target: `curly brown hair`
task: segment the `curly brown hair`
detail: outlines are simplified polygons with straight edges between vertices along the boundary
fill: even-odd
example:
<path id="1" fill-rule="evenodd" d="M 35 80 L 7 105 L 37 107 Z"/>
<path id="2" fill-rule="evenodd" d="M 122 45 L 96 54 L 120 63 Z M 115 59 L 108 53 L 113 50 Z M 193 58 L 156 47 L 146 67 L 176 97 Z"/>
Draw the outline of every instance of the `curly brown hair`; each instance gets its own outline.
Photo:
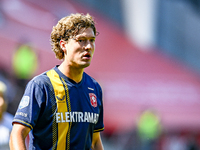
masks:
<path id="1" fill-rule="evenodd" d="M 68 41 L 68 39 L 72 37 L 77 35 L 79 33 L 80 29 L 91 27 L 93 29 L 94 33 L 95 36 L 97 33 L 94 20 L 93 20 L 92 16 L 88 14 L 84 15 L 85 14 L 75 13 L 77 14 L 72 14 L 66 17 L 64 17 L 58 21 L 57 25 L 53 26 L 53 28 L 51 34 L 51 40 L 52 52 L 53 50 L 56 55 L 56 58 L 60 59 L 60 60 L 64 58 L 64 53 L 60 46 L 60 40 L 63 40 Z"/>

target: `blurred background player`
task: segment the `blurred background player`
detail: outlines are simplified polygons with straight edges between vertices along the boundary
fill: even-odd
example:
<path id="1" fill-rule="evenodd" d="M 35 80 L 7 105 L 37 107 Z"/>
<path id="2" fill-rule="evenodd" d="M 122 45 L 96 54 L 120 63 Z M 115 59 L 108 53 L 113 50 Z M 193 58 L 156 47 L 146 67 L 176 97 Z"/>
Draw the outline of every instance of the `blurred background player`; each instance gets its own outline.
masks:
<path id="1" fill-rule="evenodd" d="M 162 129 L 161 125 L 160 118 L 156 110 L 152 109 L 146 109 L 140 114 L 137 126 L 137 130 L 140 141 L 140 149 L 143 150 L 154 150 L 158 149 L 157 146 L 158 144 L 156 143 L 161 133 Z"/>
<path id="2" fill-rule="evenodd" d="M 0 150 L 9 150 L 9 136 L 12 128 L 12 124 L 13 116 L 7 112 L 6 113 L 7 106 L 7 102 L 6 98 L 5 94 L 6 96 L 7 87 L 1 80 L 0 82 Z"/>

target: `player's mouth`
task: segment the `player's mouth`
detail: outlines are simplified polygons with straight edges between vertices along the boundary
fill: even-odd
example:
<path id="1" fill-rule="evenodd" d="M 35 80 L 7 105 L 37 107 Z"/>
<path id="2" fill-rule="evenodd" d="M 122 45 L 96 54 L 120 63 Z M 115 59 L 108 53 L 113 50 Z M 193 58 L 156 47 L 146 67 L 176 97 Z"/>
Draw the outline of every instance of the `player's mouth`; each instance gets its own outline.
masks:
<path id="1" fill-rule="evenodd" d="M 89 53 L 85 53 L 87 54 L 84 54 L 82 58 L 88 60 L 92 59 L 91 58 L 91 54 Z"/>

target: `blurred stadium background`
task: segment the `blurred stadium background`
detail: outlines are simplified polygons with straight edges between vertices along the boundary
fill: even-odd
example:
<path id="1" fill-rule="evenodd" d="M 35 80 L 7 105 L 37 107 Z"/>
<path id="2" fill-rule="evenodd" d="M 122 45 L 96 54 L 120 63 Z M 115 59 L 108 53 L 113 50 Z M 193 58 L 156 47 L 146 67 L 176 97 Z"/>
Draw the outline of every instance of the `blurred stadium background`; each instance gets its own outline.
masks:
<path id="1" fill-rule="evenodd" d="M 97 38 L 95 54 L 91 66 L 85 70 L 98 81 L 102 86 L 104 94 L 104 110 L 105 130 L 102 134 L 105 150 L 189 150 L 191 147 L 200 146 L 200 33 L 200 0 L 103 0 L 99 1 L 87 0 L 0 0 L 0 80 L 3 80 L 9 88 L 7 95 L 9 102 L 8 112 L 14 115 L 26 84 L 32 77 L 54 67 L 61 62 L 56 60 L 50 46 L 50 35 L 52 27 L 56 24 L 59 19 L 71 13 L 89 13 L 94 17 L 97 24 L 97 29 L 100 33 Z"/>

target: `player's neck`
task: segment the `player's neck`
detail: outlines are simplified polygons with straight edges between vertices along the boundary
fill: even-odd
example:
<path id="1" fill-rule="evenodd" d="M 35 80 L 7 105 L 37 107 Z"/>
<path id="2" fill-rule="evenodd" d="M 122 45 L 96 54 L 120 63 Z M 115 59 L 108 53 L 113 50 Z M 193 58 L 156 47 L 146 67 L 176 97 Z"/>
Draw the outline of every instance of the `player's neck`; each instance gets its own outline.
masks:
<path id="1" fill-rule="evenodd" d="M 63 74 L 77 83 L 81 82 L 84 70 L 85 69 L 79 69 L 68 66 L 62 63 L 58 68 Z"/>

